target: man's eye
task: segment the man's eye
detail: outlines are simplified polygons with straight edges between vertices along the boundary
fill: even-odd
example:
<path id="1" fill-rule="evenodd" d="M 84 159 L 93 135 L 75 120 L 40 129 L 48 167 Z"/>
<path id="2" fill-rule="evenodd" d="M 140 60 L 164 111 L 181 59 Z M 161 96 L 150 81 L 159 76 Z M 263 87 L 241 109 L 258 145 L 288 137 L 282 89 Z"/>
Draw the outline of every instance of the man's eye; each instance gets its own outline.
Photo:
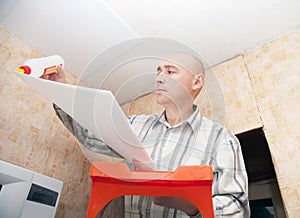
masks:
<path id="1" fill-rule="evenodd" d="M 177 72 L 171 70 L 170 70 L 169 69 L 168 74 L 173 74 Z"/>

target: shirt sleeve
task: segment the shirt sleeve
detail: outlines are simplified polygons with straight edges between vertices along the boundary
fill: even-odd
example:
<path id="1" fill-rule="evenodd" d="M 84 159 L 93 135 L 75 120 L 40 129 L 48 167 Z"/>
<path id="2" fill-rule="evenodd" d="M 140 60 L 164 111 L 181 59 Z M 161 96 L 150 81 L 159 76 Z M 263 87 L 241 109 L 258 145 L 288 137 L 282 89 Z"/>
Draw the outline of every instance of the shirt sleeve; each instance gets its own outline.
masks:
<path id="1" fill-rule="evenodd" d="M 215 217 L 241 217 L 245 218 L 250 217 L 248 197 L 248 179 L 244 162 L 239 141 L 235 136 L 225 129 L 221 135 L 218 144 L 218 148 L 216 151 L 213 161 L 214 174 L 213 195 L 213 200 Z"/>
<path id="2" fill-rule="evenodd" d="M 82 145 L 86 147 L 90 150 L 94 152 L 99 153 L 110 156 L 119 158 L 122 156 L 108 146 L 100 139 L 83 127 L 78 123 L 69 115 L 60 108 L 57 105 L 53 104 L 53 107 L 58 117 L 65 126 L 77 139 Z"/>

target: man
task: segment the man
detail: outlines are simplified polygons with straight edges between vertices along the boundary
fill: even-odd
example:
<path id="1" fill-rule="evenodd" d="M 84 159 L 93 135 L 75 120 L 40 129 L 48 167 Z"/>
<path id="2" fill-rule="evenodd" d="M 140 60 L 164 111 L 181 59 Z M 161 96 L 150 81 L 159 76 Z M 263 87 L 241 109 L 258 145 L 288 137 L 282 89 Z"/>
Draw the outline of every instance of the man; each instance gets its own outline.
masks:
<path id="1" fill-rule="evenodd" d="M 214 178 L 212 190 L 215 217 L 249 217 L 248 188 L 247 176 L 239 143 L 235 136 L 228 129 L 200 115 L 199 108 L 192 103 L 203 87 L 204 81 L 204 72 L 203 63 L 193 56 L 181 53 L 176 53 L 164 60 L 157 68 L 156 90 L 157 102 L 166 109 L 162 114 L 146 115 L 137 115 L 129 117 L 129 122 L 153 159 L 157 170 L 174 170 L 180 165 L 213 165 Z M 171 197 L 125 196 L 125 217 L 201 217 L 201 212 L 189 202 L 180 198 Z M 54 106 L 57 114 L 62 121 L 83 145 L 96 152 L 112 156 L 120 157 L 121 156 L 82 127 L 58 107 Z M 66 83 L 63 70 L 58 67 L 58 73 L 43 78 Z M 134 160 L 135 165 L 140 169 L 140 163 Z M 201 198 L 201 192 L 198 197 Z"/>

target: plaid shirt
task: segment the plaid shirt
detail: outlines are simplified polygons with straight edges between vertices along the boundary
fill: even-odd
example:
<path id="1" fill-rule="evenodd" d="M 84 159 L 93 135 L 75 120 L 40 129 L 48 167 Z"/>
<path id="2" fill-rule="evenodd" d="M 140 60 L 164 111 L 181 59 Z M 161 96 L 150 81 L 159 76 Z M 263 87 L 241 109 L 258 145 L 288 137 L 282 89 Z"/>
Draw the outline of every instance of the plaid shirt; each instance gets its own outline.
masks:
<path id="1" fill-rule="evenodd" d="M 180 124 L 175 126 L 170 126 L 165 117 L 165 112 L 159 115 L 136 115 L 129 117 L 129 122 L 148 152 L 151 156 L 155 164 L 157 170 L 172 171 L 181 165 L 212 165 L 214 174 L 212 192 L 215 217 L 239 217 L 241 218 L 250 217 L 250 213 L 248 199 L 248 180 L 239 142 L 235 136 L 227 129 L 221 125 L 202 116 L 199 111 L 198 107 L 194 106 L 194 113 L 186 120 Z M 175 209 L 166 208 L 156 205 L 152 202 L 151 197 L 145 196 L 125 196 L 125 217 L 151 217 L 155 218 L 162 217 L 190 217 L 183 212 Z M 106 145 L 99 139 L 82 127 L 63 111 L 54 105 L 57 114 L 67 128 L 71 131 L 81 144 L 93 151 L 116 157 L 120 157 L 120 155 Z"/>

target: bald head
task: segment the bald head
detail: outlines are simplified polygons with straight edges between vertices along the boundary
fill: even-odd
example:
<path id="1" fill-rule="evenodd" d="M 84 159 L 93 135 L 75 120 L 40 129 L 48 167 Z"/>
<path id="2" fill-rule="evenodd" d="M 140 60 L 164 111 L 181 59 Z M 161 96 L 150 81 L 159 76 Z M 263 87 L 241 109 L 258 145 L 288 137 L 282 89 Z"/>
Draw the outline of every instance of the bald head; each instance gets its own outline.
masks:
<path id="1" fill-rule="evenodd" d="M 199 59 L 192 55 L 184 53 L 175 53 L 168 55 L 166 58 L 166 60 L 178 65 L 179 65 L 187 70 L 194 75 L 203 74 L 205 72 L 203 64 Z"/>

